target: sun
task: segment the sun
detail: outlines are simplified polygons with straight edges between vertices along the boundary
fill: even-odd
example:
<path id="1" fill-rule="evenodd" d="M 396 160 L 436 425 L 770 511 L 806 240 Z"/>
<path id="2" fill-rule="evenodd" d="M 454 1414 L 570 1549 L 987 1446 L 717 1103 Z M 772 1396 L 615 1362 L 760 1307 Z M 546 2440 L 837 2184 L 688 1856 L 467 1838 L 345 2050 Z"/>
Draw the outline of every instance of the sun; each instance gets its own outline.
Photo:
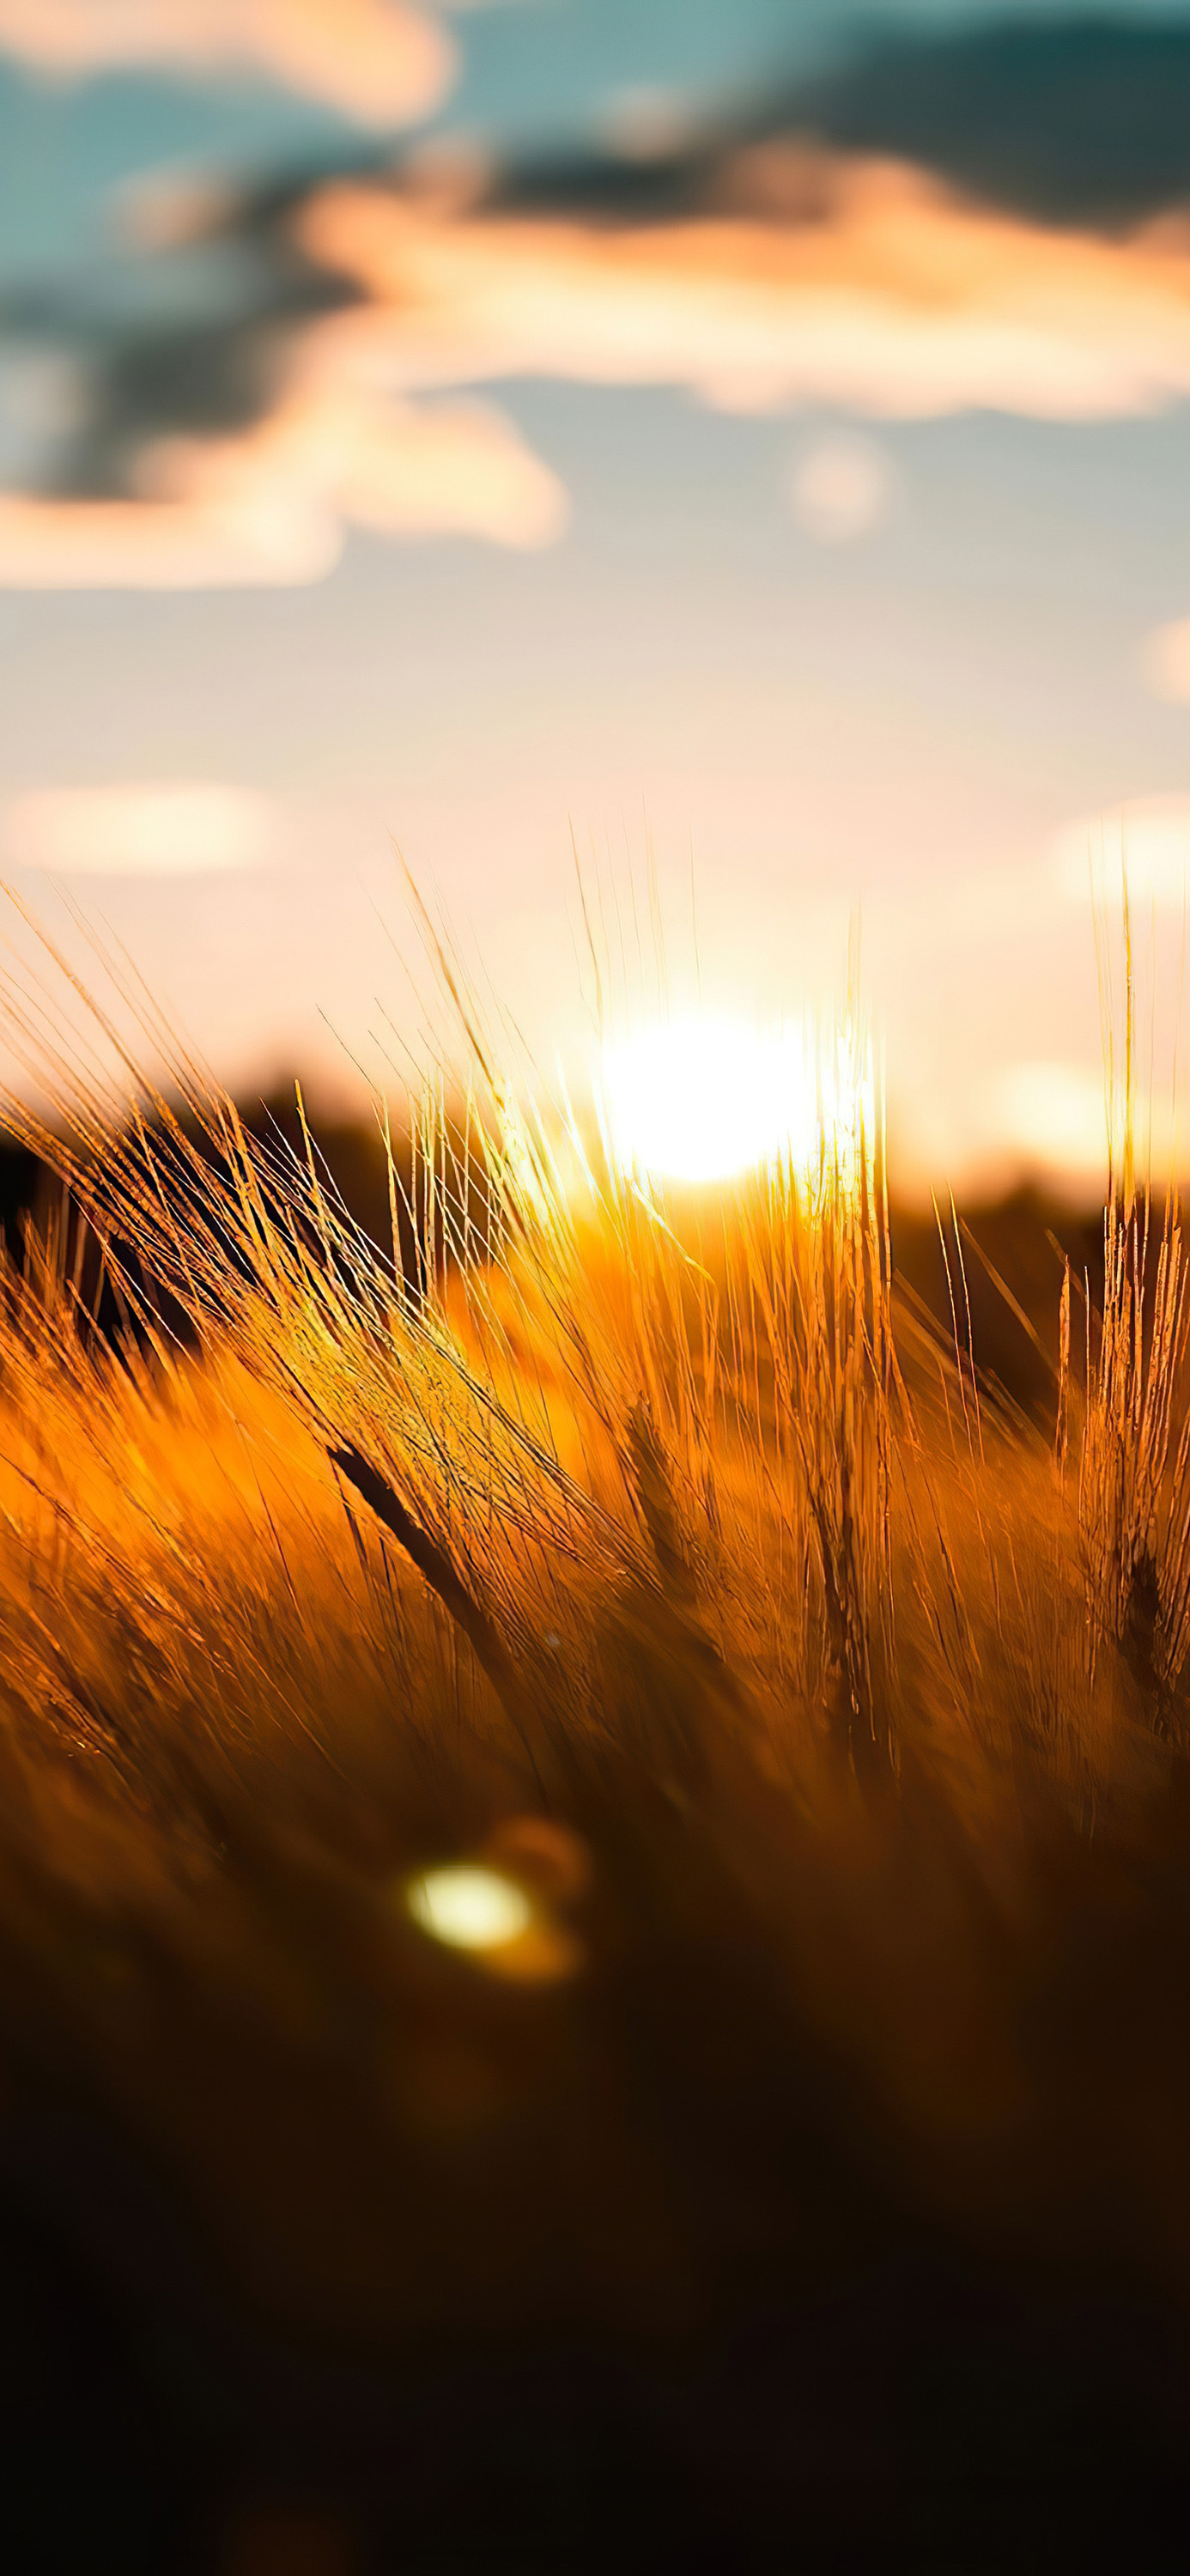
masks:
<path id="1" fill-rule="evenodd" d="M 612 1150 L 622 1168 L 693 1184 L 721 1181 L 781 1158 L 804 1168 L 813 1160 L 821 1130 L 821 1091 L 800 1020 L 765 1029 L 729 1017 L 701 1015 L 646 1026 L 604 1048 L 599 1080 Z"/>

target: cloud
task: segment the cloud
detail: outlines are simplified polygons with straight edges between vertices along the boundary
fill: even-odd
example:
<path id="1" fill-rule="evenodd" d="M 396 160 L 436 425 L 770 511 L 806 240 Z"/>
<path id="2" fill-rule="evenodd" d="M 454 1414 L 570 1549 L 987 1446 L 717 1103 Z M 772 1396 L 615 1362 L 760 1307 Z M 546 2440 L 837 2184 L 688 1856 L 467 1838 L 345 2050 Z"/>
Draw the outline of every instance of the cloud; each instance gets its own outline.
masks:
<path id="1" fill-rule="evenodd" d="M 519 377 L 683 388 L 722 408 L 772 410 L 819 403 L 873 421 L 991 408 L 1055 422 L 1142 415 L 1190 397 L 1190 217 L 1167 213 L 1120 233 L 1073 229 L 962 196 L 923 166 L 810 141 L 772 111 L 755 124 L 503 169 L 422 148 L 381 180 L 355 147 L 340 175 L 299 168 L 257 189 L 160 207 L 84 285 L 9 299 L 0 332 L 69 394 L 46 427 L 6 409 L 1 425 L 10 490 L 0 494 L 0 584 L 169 586 L 316 581 L 332 569 L 351 524 L 402 536 L 462 532 L 513 545 L 545 544 L 563 525 L 567 503 L 556 478 L 500 415 L 458 395 Z M 793 503 L 821 539 L 861 533 L 888 503 L 872 447 L 806 460 Z M 128 28 L 149 0 L 114 0 L 103 25 Z M 1153 685 L 1173 688 L 1173 644 L 1153 648 Z M 282 8 L 275 24 L 339 25 L 339 15 Z M 260 0 L 242 24 L 275 26 Z M 199 0 L 181 0 L 177 25 L 190 26 Z M 219 0 L 209 27 L 231 25 Z"/>
<path id="2" fill-rule="evenodd" d="M 1125 1132 L 1125 1104 L 1121 1082 L 1109 1086 L 1102 1067 L 1070 1060 L 1022 1060 L 1004 1067 L 993 1081 L 984 1102 L 984 1129 L 989 1147 L 1009 1150 L 1024 1167 L 1066 1184 L 1104 1183 L 1107 1175 L 1110 1131 L 1118 1170 Z M 1132 1112 L 1137 1173 L 1168 1170 L 1174 1165 L 1182 1131 L 1175 1100 L 1149 1096 L 1142 1084 Z"/>
<path id="3" fill-rule="evenodd" d="M 1150 688 L 1156 696 L 1174 703 L 1190 703 L 1190 618 L 1162 625 L 1146 639 L 1142 657 L 1144 674 Z"/>
<path id="4" fill-rule="evenodd" d="M 876 528 L 888 514 L 893 492 L 892 468 L 885 452 L 874 442 L 851 435 L 840 435 L 818 441 L 797 462 L 790 480 L 790 496 L 797 523 L 816 542 L 827 545 L 849 543 Z"/>
<path id="5" fill-rule="evenodd" d="M 410 190 L 343 181 L 313 192 L 294 220 L 305 258 L 352 282 L 390 322 L 392 368 L 406 389 L 534 373 L 609 384 L 667 383 L 687 386 L 726 408 L 769 408 L 815 400 L 875 415 L 916 417 L 986 406 L 1059 421 L 1143 413 L 1190 393 L 1190 239 L 1179 226 L 1156 226 L 1123 242 L 1063 233 L 961 203 L 922 173 L 890 164 L 809 158 L 794 145 L 773 146 L 724 174 L 721 211 L 613 221 L 495 203 L 459 207 Z"/>
<path id="6" fill-rule="evenodd" d="M 242 503 L 213 508 L 200 505 L 142 505 L 125 501 L 58 501 L 18 496 L 0 499 L 0 587 L 17 590 L 95 589 L 182 590 L 246 586 L 294 586 L 322 579 L 333 569 L 341 549 L 341 531 L 336 522 L 254 506 L 251 494 Z"/>
<path id="7" fill-rule="evenodd" d="M 261 74 L 334 107 L 365 125 L 386 125 L 423 115 L 437 104 L 451 80 L 454 50 L 437 16 L 399 0 L 0 0 L 0 45 L 56 76 L 87 75 L 116 65 L 151 62 L 182 72 Z"/>
<path id="8" fill-rule="evenodd" d="M 1050 867 L 1053 883 L 1069 901 L 1102 903 L 1113 918 L 1118 916 L 1126 877 L 1130 900 L 1180 914 L 1190 895 L 1190 798 L 1156 795 L 1134 800 L 1121 810 L 1084 816 L 1063 828 L 1052 846 Z"/>
<path id="9" fill-rule="evenodd" d="M 750 110 L 710 126 L 691 104 L 658 91 L 624 92 L 600 121 L 606 148 L 542 161 L 510 174 L 507 201 L 528 205 L 547 196 L 607 220 L 706 209 L 720 201 L 725 167 L 747 148 L 792 142 L 823 147 L 837 155 L 915 166 L 963 196 L 1053 226 L 1119 231 L 1190 201 L 1190 26 L 1101 11 L 1072 12 L 1062 24 L 1049 9 L 994 12 L 985 2 L 978 26 L 925 29 L 845 30 L 832 67 L 811 78 L 767 81 Z"/>
<path id="10" fill-rule="evenodd" d="M 1017 1062 L 1003 1069 L 992 1086 L 989 1123 L 992 1141 L 1024 1157 L 1032 1168 L 1074 1180 L 1104 1174 L 1107 1165 L 1108 1131 L 1103 1072 L 1080 1064 L 1058 1060 Z"/>
<path id="11" fill-rule="evenodd" d="M 1032 21 L 1025 11 L 966 30 L 896 34 L 871 43 L 833 71 L 797 89 L 782 106 L 782 119 L 843 150 L 907 161 L 935 172 L 967 194 L 1060 224 L 1125 225 L 1190 198 L 1190 28 L 1091 13 L 1062 25 L 1040 9 Z"/>
<path id="12" fill-rule="evenodd" d="M 172 588 L 305 584 L 325 577 L 338 561 L 349 525 L 409 538 L 463 534 L 518 548 L 551 543 L 566 523 L 565 489 L 496 409 L 474 402 L 411 404 L 357 380 L 345 345 L 311 335 L 290 391 L 265 420 L 241 437 L 159 439 L 140 453 L 134 497 L 0 496 L 0 588 Z"/>
<path id="13" fill-rule="evenodd" d="M 567 523 L 569 499 L 557 477 L 531 452 L 501 412 L 475 401 L 430 407 L 332 394 L 314 419 L 310 455 L 312 473 L 321 474 L 330 455 L 338 456 L 332 490 L 345 518 L 358 526 L 405 537 L 465 533 L 516 548 L 534 548 L 554 542 Z"/>
<path id="14" fill-rule="evenodd" d="M 183 783 L 166 785 L 139 784 L 34 792 L 15 799 L 5 811 L 3 838 L 8 864 L 66 875 L 142 877 L 173 877 L 257 867 L 270 859 L 276 840 L 276 817 L 268 800 L 241 789 L 208 784 Z"/>

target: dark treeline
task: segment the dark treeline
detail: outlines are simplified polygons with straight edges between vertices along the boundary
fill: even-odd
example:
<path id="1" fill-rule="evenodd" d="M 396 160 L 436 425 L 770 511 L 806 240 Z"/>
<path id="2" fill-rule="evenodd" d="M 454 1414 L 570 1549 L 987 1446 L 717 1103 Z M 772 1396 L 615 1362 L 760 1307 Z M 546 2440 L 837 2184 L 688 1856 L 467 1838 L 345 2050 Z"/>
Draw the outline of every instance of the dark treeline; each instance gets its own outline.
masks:
<path id="1" fill-rule="evenodd" d="M 266 1097 L 237 1109 L 242 1129 L 258 1150 L 258 1166 L 275 1216 L 287 1208 L 315 1257 L 321 1252 L 317 1226 L 294 1213 L 307 1200 L 306 1175 L 311 1162 L 319 1192 L 339 1227 L 356 1236 L 413 1303 L 423 1296 L 430 1265 L 440 1274 L 449 1256 L 439 1191 L 427 1215 L 423 1171 L 419 1178 L 410 1128 L 394 1127 L 390 1139 L 392 1162 L 378 1126 L 312 1118 L 305 1128 L 292 1091 Z M 193 1341 L 191 1324 L 164 1281 L 146 1278 L 140 1260 L 116 1229 L 108 1238 L 107 1253 L 50 1159 L 8 1140 L 0 1141 L 0 1232 L 11 1271 L 20 1274 L 40 1255 L 75 1285 L 80 1330 L 115 1343 L 137 1328 L 120 1280 L 142 1293 L 178 1340 Z M 481 1256 L 492 1240 L 492 1200 L 485 1167 L 461 1120 L 447 1118 L 445 1193 L 452 1233 Z M 182 1213 L 201 1204 L 204 1223 L 217 1222 L 215 1197 L 201 1192 L 201 1167 L 226 1174 L 227 1157 L 192 1117 L 181 1115 L 177 1134 L 160 1127 L 151 1135 L 156 1170 Z M 224 1248 L 233 1270 L 241 1257 L 229 1240 Z"/>
<path id="2" fill-rule="evenodd" d="M 941 1225 L 933 1210 L 894 1199 L 891 1216 L 894 1292 L 903 1315 L 927 1315 L 949 1340 L 956 1327 L 964 1351 L 970 1344 L 981 1379 L 1038 1422 L 1052 1417 L 1057 1364 L 1059 1304 L 1065 1259 L 1071 1265 L 1076 1339 L 1081 1337 L 1086 1300 L 1095 1314 L 1103 1292 L 1102 1214 L 1061 1204 L 1030 1184 L 999 1198 L 965 1200 L 954 1216 L 945 1204 Z M 314 1118 L 308 1129 L 318 1183 L 339 1218 L 348 1220 L 415 1302 L 424 1291 L 428 1259 L 440 1272 L 448 1254 L 439 1217 L 427 1229 L 415 1182 L 409 1130 L 392 1131 L 393 1179 L 380 1130 L 365 1124 Z M 93 1235 L 80 1243 L 78 1209 L 51 1165 L 24 1147 L 0 1141 L 0 1227 L 8 1260 L 19 1272 L 34 1238 L 53 1243 L 55 1259 L 76 1282 L 82 1326 L 116 1342 L 129 1327 L 128 1311 Z M 239 1108 L 242 1124 L 276 1175 L 279 1195 L 295 1165 L 307 1165 L 307 1138 L 292 1093 L 279 1093 Z M 461 1126 L 449 1124 L 449 1196 L 460 1235 L 465 1222 L 474 1251 L 491 1241 L 492 1211 L 486 1172 Z M 142 1282 L 151 1300 L 180 1339 L 190 1339 L 188 1321 L 161 1282 Z M 212 1166 L 220 1158 L 191 1122 L 182 1122 L 187 1139 Z M 112 1245 L 117 1265 L 139 1280 L 139 1264 L 117 1238 Z M 168 1175 L 172 1157 L 161 1139 L 162 1166 Z"/>

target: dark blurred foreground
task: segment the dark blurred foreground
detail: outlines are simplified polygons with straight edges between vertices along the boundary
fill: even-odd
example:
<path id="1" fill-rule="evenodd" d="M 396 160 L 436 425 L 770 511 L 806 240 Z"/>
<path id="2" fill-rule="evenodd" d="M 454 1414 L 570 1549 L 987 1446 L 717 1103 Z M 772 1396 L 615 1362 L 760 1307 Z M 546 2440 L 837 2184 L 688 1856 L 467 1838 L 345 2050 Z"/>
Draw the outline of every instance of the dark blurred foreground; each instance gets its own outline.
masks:
<path id="1" fill-rule="evenodd" d="M 241 2155 L 246 2174 L 213 2192 L 262 2191 L 261 2163 L 274 2156 L 277 2203 L 293 2203 L 288 2275 L 254 2282 L 194 2210 L 176 2171 L 122 2145 L 119 2122 L 86 2110 L 86 2076 L 31 2074 L 41 2050 L 5 2027 L 14 2080 L 3 2128 L 0 2272 L 2 2514 L 21 2570 L 320 2576 L 367 2570 L 913 2568 L 1182 2567 L 1190 2432 L 1190 2318 L 1186 2263 L 1166 2282 L 1145 2174 L 1184 2188 L 1188 2118 L 1184 1922 L 1171 1969 L 1116 1902 L 1070 1918 L 1067 1957 L 1047 1959 L 1032 1996 L 1043 2118 L 981 2142 L 994 2167 L 971 2199 L 969 2139 L 915 2164 L 871 2097 L 792 2015 L 763 1948 L 725 1934 L 710 1884 L 706 1933 L 642 1922 L 629 1954 L 597 1965 L 562 2007 L 534 1992 L 501 2013 L 500 2048 L 520 2048 L 520 2096 L 491 2116 L 444 2121 L 414 2158 L 362 2104 L 334 2050 L 301 2068 L 284 2042 L 265 2039 L 251 2077 L 215 2050 L 191 2159 Z M 375 2229 L 375 2292 L 331 2286 L 357 2224 Z M 441 1999 L 475 2043 L 475 1970 Z M 411 2271 L 413 2291 L 379 2327 L 376 2303 Z M 1106 2093 L 1120 2129 L 1108 2145 L 1095 2131 Z M 262 2205 L 257 2224 L 267 2263 L 275 2213 Z M 703 1896 L 695 1861 L 679 1911 Z M 194 1998 L 176 1999 L 188 2041 Z"/>
<path id="2" fill-rule="evenodd" d="M 235 2570 L 235 2576 L 338 2576 L 366 2570 L 841 2567 L 891 2561 L 920 2568 L 1183 2567 L 1190 2403 L 1185 2324 L 1124 2278 L 1013 2264 L 886 2223 L 864 2244 L 877 2212 L 861 2203 L 852 2213 L 860 2245 L 837 2277 L 799 2289 L 786 2277 L 724 2285 L 722 2312 L 707 2333 L 628 2354 L 591 2332 L 456 2341 L 389 2372 L 271 2336 L 246 2321 L 153 2183 L 83 2121 L 46 2117 L 9 2125 L 3 2165 L 4 2521 L 23 2570 Z"/>

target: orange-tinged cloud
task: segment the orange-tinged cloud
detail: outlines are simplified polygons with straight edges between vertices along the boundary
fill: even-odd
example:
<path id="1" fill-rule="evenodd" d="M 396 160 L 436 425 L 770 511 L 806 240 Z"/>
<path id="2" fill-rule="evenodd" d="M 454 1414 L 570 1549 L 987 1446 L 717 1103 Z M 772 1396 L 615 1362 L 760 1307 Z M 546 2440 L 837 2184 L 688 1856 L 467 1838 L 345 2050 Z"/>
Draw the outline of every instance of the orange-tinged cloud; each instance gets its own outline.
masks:
<path id="1" fill-rule="evenodd" d="M 563 485 L 523 442 L 502 413 L 476 402 L 429 407 L 361 402 L 346 393 L 327 407 L 314 435 L 335 445 L 341 461 L 334 485 L 339 506 L 350 522 L 386 534 L 408 536 L 465 533 L 511 547 L 533 548 L 551 543 L 565 527 L 569 505 Z"/>
<path id="2" fill-rule="evenodd" d="M 1107 1175 L 1110 1138 L 1118 1170 L 1125 1126 L 1125 1105 L 1120 1084 L 1107 1086 L 1102 1066 L 1059 1060 L 1019 1061 L 1004 1067 L 992 1085 L 987 1142 L 1007 1150 L 1014 1163 L 1070 1184 L 1102 1185 Z M 1156 1095 L 1152 1099 L 1142 1090 L 1134 1109 L 1134 1138 L 1139 1167 L 1159 1175 L 1175 1167 L 1180 1134 L 1175 1104 Z"/>
<path id="3" fill-rule="evenodd" d="M 1053 883 L 1068 900 L 1095 903 L 1112 918 L 1118 918 L 1126 883 L 1131 902 L 1182 916 L 1190 899 L 1190 799 L 1184 796 L 1152 795 L 1131 800 L 1128 806 L 1083 817 L 1067 825 L 1054 842 L 1052 861 Z"/>
<path id="4" fill-rule="evenodd" d="M 1144 675 L 1154 695 L 1174 703 L 1190 703 L 1190 619 L 1181 619 L 1161 626 L 1146 639 L 1143 655 Z"/>
<path id="5" fill-rule="evenodd" d="M 749 165 L 749 208 L 653 223 L 582 220 L 473 206 L 356 183 L 334 183 L 310 200 L 299 221 L 305 252 L 359 283 L 388 314 L 393 375 L 407 389 L 531 373 L 595 382 L 684 384 L 726 408 L 767 408 L 814 399 L 886 416 L 923 416 L 985 405 L 1058 420 L 1147 412 L 1190 392 L 1190 234 L 1168 219 L 1121 240 L 1053 230 L 963 202 L 921 173 L 897 164 L 815 158 L 813 217 L 790 215 L 800 157 L 772 146 L 762 173 L 773 208 Z"/>
<path id="6" fill-rule="evenodd" d="M 322 337 L 311 333 L 299 375 L 278 407 L 256 430 L 235 439 L 158 441 L 141 459 L 139 498 L 104 500 L 0 496 L 0 587 L 39 589 L 91 587 L 160 589 L 305 584 L 325 577 L 338 561 L 349 524 L 408 538 L 462 533 L 517 548 L 548 544 L 566 523 L 566 492 L 498 411 L 474 402 L 429 406 L 394 400 L 357 376 L 346 330 L 332 326 Z"/>
<path id="7" fill-rule="evenodd" d="M 267 863 L 275 843 L 275 818 L 268 800 L 244 790 L 209 783 L 137 784 L 33 792 L 13 800 L 4 816 L 3 842 L 8 863 L 63 874 L 173 877 L 241 869 Z"/>
<path id="8" fill-rule="evenodd" d="M 964 203 L 917 170 L 772 145 L 725 165 L 712 210 L 656 221 L 546 212 L 466 192 L 484 181 L 443 170 L 399 187 L 352 181 L 317 187 L 293 220 L 303 258 L 343 280 L 344 310 L 290 326 L 290 357 L 270 408 L 252 428 L 223 439 L 193 436 L 141 444 L 134 487 L 119 496 L 0 494 L 0 585 L 177 587 L 312 582 L 332 570 L 350 524 L 408 537 L 463 532 L 517 547 L 548 543 L 565 523 L 567 499 L 557 479 L 501 415 L 470 402 L 425 399 L 519 375 L 689 387 L 720 406 L 771 408 L 820 400 L 871 416 L 925 416 L 981 406 L 1066 421 L 1142 413 L 1190 396 L 1190 226 L 1168 219 L 1115 239 L 1057 230 Z M 858 533 L 888 498 L 871 483 L 864 490 L 836 451 L 818 533 Z M 1177 630 L 1152 650 L 1151 675 L 1172 695 L 1183 687 Z"/>
<path id="9" fill-rule="evenodd" d="M 78 75 L 125 63 L 154 62 L 184 71 L 262 73 L 303 94 L 315 96 L 364 123 L 384 124 L 422 115 L 437 103 L 448 85 L 454 64 L 453 48 L 438 19 L 403 0 L 0 0 L 0 45 L 56 75 Z"/>
<path id="10" fill-rule="evenodd" d="M 250 497 L 232 507 L 212 508 L 202 503 L 150 505 L 126 501 L 60 501 L 16 496 L 0 498 L 0 587 L 35 590 L 99 588 L 163 590 L 300 584 L 324 578 L 338 559 L 342 536 L 336 523 L 314 513 L 289 517 L 254 505 Z"/>
<path id="11" fill-rule="evenodd" d="M 1035 1166 L 1079 1177 L 1097 1175 L 1107 1167 L 1108 1127 L 1102 1072 L 1092 1067 L 1059 1060 L 1021 1061 L 1005 1068 L 995 1082 L 993 1128 L 998 1137 L 1019 1155 L 1026 1154 Z"/>

